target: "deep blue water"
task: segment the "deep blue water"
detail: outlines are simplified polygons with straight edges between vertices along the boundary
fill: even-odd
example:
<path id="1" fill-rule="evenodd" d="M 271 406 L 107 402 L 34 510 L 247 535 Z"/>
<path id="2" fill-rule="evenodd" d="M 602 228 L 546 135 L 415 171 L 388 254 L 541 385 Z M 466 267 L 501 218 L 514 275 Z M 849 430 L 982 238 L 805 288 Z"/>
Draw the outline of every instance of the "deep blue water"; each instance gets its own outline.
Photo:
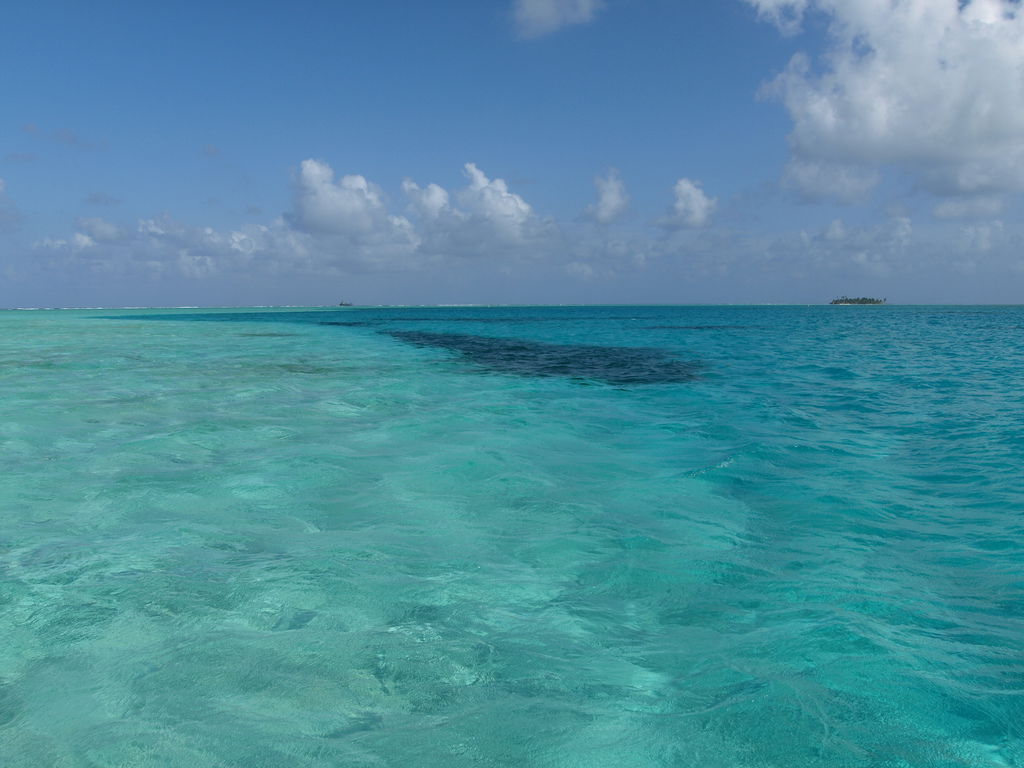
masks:
<path id="1" fill-rule="evenodd" d="M 1024 766 L 1024 345 L 1024 307 L 568 307 L 0 312 L 0 741 L 4 766 L 607 766 L 950 768 Z"/>

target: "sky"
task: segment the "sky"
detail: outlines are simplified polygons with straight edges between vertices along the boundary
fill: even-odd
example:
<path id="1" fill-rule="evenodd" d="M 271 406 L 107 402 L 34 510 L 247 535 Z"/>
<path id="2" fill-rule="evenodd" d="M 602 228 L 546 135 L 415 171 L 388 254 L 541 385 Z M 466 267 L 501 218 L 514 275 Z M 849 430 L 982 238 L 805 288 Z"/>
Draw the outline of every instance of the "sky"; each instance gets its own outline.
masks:
<path id="1" fill-rule="evenodd" d="M 413 0 L 172 3 L 38 1 L 5 7 L 0 44 L 0 307 L 528 303 L 822 303 L 842 294 L 886 297 L 891 303 L 1021 303 L 1024 299 L 1024 11 L 1019 0 Z"/>

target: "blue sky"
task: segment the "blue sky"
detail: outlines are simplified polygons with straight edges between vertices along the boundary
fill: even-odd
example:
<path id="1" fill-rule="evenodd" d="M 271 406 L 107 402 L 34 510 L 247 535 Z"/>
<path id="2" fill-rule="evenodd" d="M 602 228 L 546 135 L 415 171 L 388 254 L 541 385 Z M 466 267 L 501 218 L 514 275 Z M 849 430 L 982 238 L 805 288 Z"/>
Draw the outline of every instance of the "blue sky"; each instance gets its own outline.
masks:
<path id="1" fill-rule="evenodd" d="M 1019 195 L 1024 187 L 1024 12 L 1011 0 L 719 0 L 508 0 L 419 3 L 379 0 L 367 2 L 171 4 L 38 2 L 8 8 L 0 32 L 0 94 L 0 306 L 205 305 L 362 303 L 821 302 L 841 293 L 881 295 L 898 302 L 1019 302 L 1024 284 Z"/>

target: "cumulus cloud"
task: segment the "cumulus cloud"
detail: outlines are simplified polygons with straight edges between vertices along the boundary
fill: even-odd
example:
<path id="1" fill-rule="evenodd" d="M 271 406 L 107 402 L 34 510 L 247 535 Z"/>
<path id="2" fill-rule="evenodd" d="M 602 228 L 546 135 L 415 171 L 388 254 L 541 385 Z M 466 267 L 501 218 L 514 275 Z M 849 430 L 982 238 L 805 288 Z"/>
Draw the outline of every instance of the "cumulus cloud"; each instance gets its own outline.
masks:
<path id="1" fill-rule="evenodd" d="M 471 212 L 482 220 L 490 223 L 499 234 L 514 240 L 522 240 L 526 227 L 534 215 L 531 206 L 519 195 L 511 192 L 503 178 L 490 179 L 473 162 L 464 165 L 464 172 L 469 181 L 468 186 L 459 195 L 460 202 Z"/>
<path id="2" fill-rule="evenodd" d="M 435 221 L 446 215 L 453 215 L 457 213 L 451 206 L 449 193 L 442 187 L 434 183 L 430 183 L 423 189 L 410 179 L 405 179 L 402 184 L 402 190 L 410 200 L 413 210 L 422 218 L 429 221 Z"/>
<path id="3" fill-rule="evenodd" d="M 717 205 L 717 199 L 708 197 L 703 190 L 700 182 L 681 177 L 677 182 L 674 188 L 675 199 L 668 215 L 658 222 L 667 228 L 690 227 L 703 227 L 708 223 Z"/>
<path id="4" fill-rule="evenodd" d="M 406 217 L 388 214 L 380 188 L 360 175 L 345 175 L 336 181 L 333 169 L 323 161 L 307 159 L 300 166 L 295 185 L 294 210 L 289 217 L 290 224 L 297 232 L 312 236 L 321 252 L 330 256 L 329 261 L 347 264 L 352 267 L 367 268 L 393 266 L 405 261 L 419 245 L 417 236 L 411 223 Z"/>
<path id="5" fill-rule="evenodd" d="M 404 179 L 402 189 L 409 201 L 408 212 L 412 216 L 421 239 L 418 254 L 427 259 L 467 256 L 480 253 L 483 243 L 493 240 L 493 235 L 481 231 L 471 220 L 470 214 L 454 206 L 449 192 L 434 182 L 422 188 L 410 179 Z"/>
<path id="6" fill-rule="evenodd" d="M 605 4 L 603 0 L 514 0 L 514 15 L 518 30 L 522 36 L 530 38 L 546 35 L 565 26 L 590 23 Z"/>
<path id="7" fill-rule="evenodd" d="M 588 217 L 601 224 L 608 224 L 619 218 L 628 208 L 629 199 L 623 182 L 615 169 L 611 169 L 606 177 L 594 177 L 594 184 L 598 192 L 598 200 L 596 204 L 587 207 L 586 213 Z"/>
<path id="8" fill-rule="evenodd" d="M 468 184 L 452 193 L 432 182 L 423 188 L 409 178 L 404 181 L 402 188 L 409 201 L 407 210 L 421 239 L 419 254 L 432 258 L 479 258 L 488 254 L 495 258 L 532 257 L 551 250 L 561 235 L 553 223 L 538 216 L 528 202 L 520 195 L 510 190 L 506 181 L 500 178 L 491 178 L 474 163 L 468 163 L 462 168 Z"/>
<path id="9" fill-rule="evenodd" d="M 308 158 L 301 163 L 296 182 L 295 195 L 295 220 L 298 227 L 308 231 L 331 233 L 355 233 L 372 231 L 386 215 L 380 189 L 360 175 L 346 175 L 336 182 L 332 168 L 324 162 Z"/>
<path id="10" fill-rule="evenodd" d="M 794 164 L 787 177 L 810 196 L 851 197 L 870 188 L 879 168 L 898 167 L 926 189 L 941 196 L 990 195 L 1024 189 L 1024 59 L 1024 11 L 1012 0 L 904 0 L 898 3 L 875 0 L 746 0 L 764 17 L 791 31 L 812 8 L 830 20 L 827 49 L 819 59 L 798 53 L 783 72 L 764 88 L 766 94 L 783 102 L 793 121 L 790 139 Z M 822 181 L 839 169 L 840 182 L 832 195 Z"/>

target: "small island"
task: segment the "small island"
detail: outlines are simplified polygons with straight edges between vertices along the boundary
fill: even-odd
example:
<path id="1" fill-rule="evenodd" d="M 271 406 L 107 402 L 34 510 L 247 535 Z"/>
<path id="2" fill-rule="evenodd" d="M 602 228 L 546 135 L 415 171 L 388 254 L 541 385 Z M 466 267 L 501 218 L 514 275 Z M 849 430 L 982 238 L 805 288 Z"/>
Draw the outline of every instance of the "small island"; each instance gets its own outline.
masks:
<path id="1" fill-rule="evenodd" d="M 832 305 L 881 305 L 886 303 L 886 299 L 863 297 L 852 298 L 844 295 L 842 297 L 834 299 L 829 303 Z"/>

